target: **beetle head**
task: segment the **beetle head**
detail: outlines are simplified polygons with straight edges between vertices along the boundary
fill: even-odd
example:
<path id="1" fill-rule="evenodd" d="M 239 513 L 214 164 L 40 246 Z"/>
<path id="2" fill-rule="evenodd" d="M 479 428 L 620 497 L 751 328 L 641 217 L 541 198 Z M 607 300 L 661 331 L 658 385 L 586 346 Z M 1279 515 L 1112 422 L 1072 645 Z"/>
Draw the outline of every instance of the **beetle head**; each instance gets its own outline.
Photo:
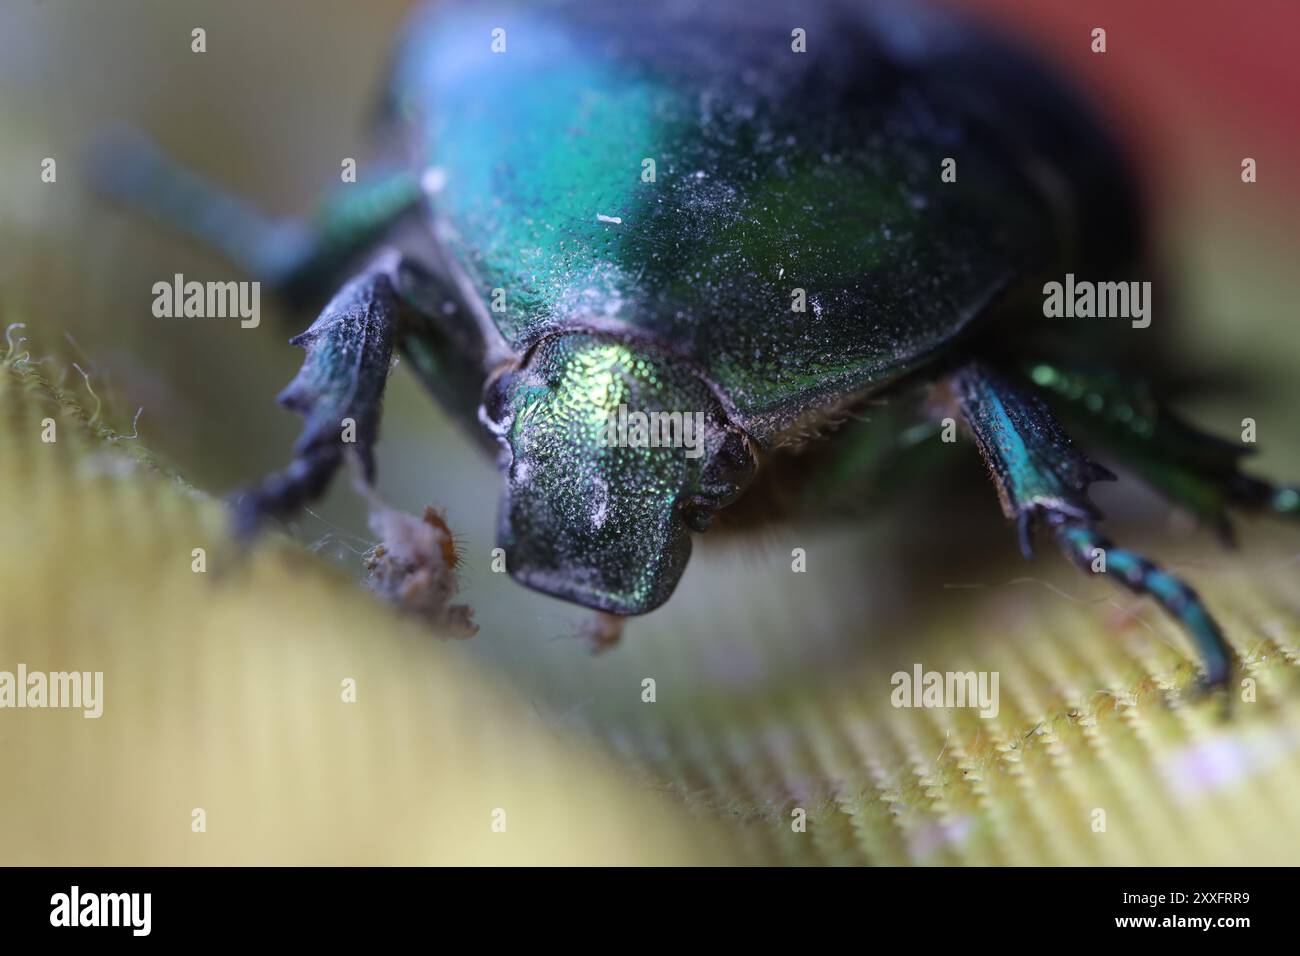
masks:
<path id="1" fill-rule="evenodd" d="M 670 597 L 690 556 L 692 530 L 704 531 L 716 510 L 736 498 L 753 473 L 754 460 L 748 436 L 730 424 L 710 385 L 684 363 L 644 343 L 630 343 L 609 334 L 562 333 L 542 340 L 519 366 L 495 377 L 486 388 L 480 418 L 500 439 L 505 483 L 497 534 L 511 575 L 525 586 L 592 608 L 623 615 L 646 613 Z"/>

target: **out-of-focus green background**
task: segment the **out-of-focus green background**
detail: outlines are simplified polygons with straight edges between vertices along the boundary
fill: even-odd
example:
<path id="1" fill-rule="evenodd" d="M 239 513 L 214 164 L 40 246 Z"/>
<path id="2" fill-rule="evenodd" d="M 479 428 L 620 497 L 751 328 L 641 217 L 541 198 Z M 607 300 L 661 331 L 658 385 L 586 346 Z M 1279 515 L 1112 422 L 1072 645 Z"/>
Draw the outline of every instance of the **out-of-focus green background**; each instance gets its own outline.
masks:
<path id="1" fill-rule="evenodd" d="M 390 384 L 378 461 L 380 493 L 400 508 L 443 507 L 464 551 L 463 593 L 482 629 L 472 641 L 432 648 L 348 583 L 370 541 L 363 506 L 343 481 L 294 531 L 322 560 L 269 565 L 260 579 L 232 570 L 219 592 L 187 589 L 164 572 L 174 530 L 173 484 L 128 470 L 120 480 L 145 491 L 80 484 L 103 436 L 90 429 L 72 457 L 27 468 L 13 462 L 42 452 L 18 431 L 4 446 L 7 508 L 40 491 L 38 504 L 0 528 L 7 621 L 0 645 L 35 667 L 42 648 L 94 646 L 97 627 L 123 641 L 119 667 L 193 676 L 194 660 L 156 655 L 158 646 L 222 641 L 218 620 L 241 629 L 223 660 L 232 695 L 206 700 L 192 740 L 147 735 L 170 711 L 136 698 L 126 730 L 96 742 L 93 722 L 54 729 L 54 715 L 0 715 L 0 728 L 22 753 L 49 750 L 41 735 L 75 731 L 88 760 L 80 772 L 32 757 L 43 787 L 0 786 L 6 821 L 48 789 L 106 786 L 126 805 L 168 789 L 133 786 L 132 761 L 111 759 L 127 738 L 151 773 L 167 777 L 171 751 L 188 753 L 187 773 L 214 776 L 243 746 L 220 729 L 275 686 L 275 668 L 310 668 L 314 633 L 387 661 L 384 720 L 270 722 L 280 754 L 327 754 L 340 732 L 364 755 L 395 727 L 424 723 L 422 668 L 465 675 L 467 707 L 420 774 L 466 796 L 453 813 L 477 813 L 478 754 L 497 752 L 506 771 L 538 732 L 565 750 L 528 799 L 571 811 L 550 818 L 573 845 L 591 837 L 565 793 L 625 786 L 636 808 L 606 821 L 627 843 L 601 843 L 593 859 L 687 859 L 694 825 L 722 834 L 708 859 L 862 862 L 1295 862 L 1300 843 L 1295 677 L 1300 535 L 1246 524 L 1241 554 L 1228 554 L 1142 491 L 1108 487 L 1098 494 L 1116 536 L 1168 559 L 1209 595 L 1261 683 L 1260 699 L 1225 725 L 1181 698 L 1192 671 L 1182 639 L 1152 608 L 1083 580 L 1050 551 L 1024 565 L 990 491 L 954 504 L 922 487 L 874 525 L 775 529 L 741 544 L 702 542 L 678 593 L 663 610 L 631 624 L 620 649 L 592 658 L 576 636 L 586 613 L 527 591 L 489 570 L 497 494 L 496 473 L 400 368 Z M 5 0 L 0 12 L 0 324 L 23 321 L 42 376 L 92 413 L 95 404 L 71 361 L 110 402 L 100 420 L 127 434 L 139 406 L 138 442 L 194 488 L 217 495 L 285 462 L 298 422 L 271 401 L 300 361 L 284 340 L 311 318 L 282 316 L 265 303 L 262 326 L 153 318 L 151 284 L 180 271 L 190 278 L 232 277 L 214 256 L 95 201 L 82 186 L 81 147 L 104 124 L 122 119 L 144 129 L 184 161 L 276 213 L 302 212 L 337 179 L 341 157 L 376 160 L 366 126 L 406 2 L 153 3 Z M 1111 0 L 1077 7 L 963 2 L 1024 37 L 1096 96 L 1138 154 L 1182 304 L 1180 348 L 1190 361 L 1242 370 L 1250 388 L 1184 409 L 1230 436 L 1247 415 L 1259 422 L 1261 474 L 1300 477 L 1300 429 L 1295 428 L 1300 130 L 1290 96 L 1300 75 L 1288 43 L 1300 18 L 1287 3 L 1181 3 L 1175 16 Z M 107 836 L 90 856 L 54 836 L 63 812 L 111 830 L 94 805 L 72 798 L 44 807 L 50 834 L 28 827 L 23 862 L 251 859 L 267 821 L 230 833 L 216 856 L 168 839 L 142 814 L 149 851 L 134 855 Z M 301 859 L 319 827 L 350 834 L 332 855 L 326 838 L 311 860 L 462 859 L 436 839 L 452 810 L 405 809 L 404 825 L 435 834 L 415 852 L 359 852 L 385 798 L 377 786 L 335 820 L 327 798 L 268 859 Z M 1002 669 L 1004 711 L 996 721 L 889 708 L 889 675 L 920 660 L 930 669 Z M 81 616 L 48 614 L 44 586 L 77 592 L 78 576 L 59 576 L 78 537 L 66 528 L 65 494 L 86 512 L 82 561 L 111 576 Z M 245 814 L 284 813 L 280 757 L 257 765 Z M 39 421 L 43 390 L 25 376 L 7 394 L 11 422 Z M 336 615 L 296 614 L 282 602 L 307 595 L 348 608 Z M 1087 811 L 1097 805 L 1112 809 L 1110 838 L 1090 833 Z M 787 815 L 797 805 L 811 812 L 808 834 L 791 834 Z M 1090 54 L 1088 31 L 1107 27 L 1110 53 Z M 185 601 L 160 602 L 153 581 L 184 588 Z M 1260 182 L 1240 183 L 1241 157 L 1258 159 Z M 790 548 L 808 550 L 808 574 L 790 574 Z M 58 183 L 40 183 L 40 160 L 58 160 Z M 208 53 L 190 53 L 192 27 L 207 29 Z M 215 506 L 201 505 L 209 535 L 222 534 Z M 641 702 L 644 678 L 657 680 L 657 703 Z M 112 534 L 128 534 L 138 547 L 115 549 Z M 966 477 L 983 492 L 974 452 Z"/>

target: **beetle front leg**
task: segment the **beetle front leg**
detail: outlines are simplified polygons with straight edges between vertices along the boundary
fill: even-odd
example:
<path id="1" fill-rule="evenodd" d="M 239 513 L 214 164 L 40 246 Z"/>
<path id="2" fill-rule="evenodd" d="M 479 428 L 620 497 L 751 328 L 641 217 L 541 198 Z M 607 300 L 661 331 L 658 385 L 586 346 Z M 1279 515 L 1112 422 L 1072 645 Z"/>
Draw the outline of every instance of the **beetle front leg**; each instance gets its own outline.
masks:
<path id="1" fill-rule="evenodd" d="M 324 492 L 347 451 L 355 454 L 367 483 L 374 478 L 373 446 L 377 436 L 382 396 L 388 373 L 395 335 L 403 310 L 409 309 L 399 292 L 401 258 L 395 253 L 386 253 L 336 294 L 309 329 L 290 340 L 306 349 L 306 358 L 296 377 L 277 398 L 281 404 L 304 416 L 304 428 L 294 447 L 294 459 L 285 470 L 273 474 L 235 500 L 236 529 L 245 536 L 267 519 L 288 517 Z"/>

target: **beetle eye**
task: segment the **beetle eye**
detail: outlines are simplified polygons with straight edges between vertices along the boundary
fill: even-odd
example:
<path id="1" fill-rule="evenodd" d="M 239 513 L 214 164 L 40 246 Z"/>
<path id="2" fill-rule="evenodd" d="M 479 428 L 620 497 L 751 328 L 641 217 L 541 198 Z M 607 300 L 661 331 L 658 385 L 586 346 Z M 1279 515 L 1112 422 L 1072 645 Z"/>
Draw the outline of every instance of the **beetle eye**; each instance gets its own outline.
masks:
<path id="1" fill-rule="evenodd" d="M 704 499 L 686 499 L 679 504 L 679 513 L 684 523 L 693 531 L 700 533 L 707 531 L 711 525 L 716 507 L 716 502 L 710 502 Z"/>

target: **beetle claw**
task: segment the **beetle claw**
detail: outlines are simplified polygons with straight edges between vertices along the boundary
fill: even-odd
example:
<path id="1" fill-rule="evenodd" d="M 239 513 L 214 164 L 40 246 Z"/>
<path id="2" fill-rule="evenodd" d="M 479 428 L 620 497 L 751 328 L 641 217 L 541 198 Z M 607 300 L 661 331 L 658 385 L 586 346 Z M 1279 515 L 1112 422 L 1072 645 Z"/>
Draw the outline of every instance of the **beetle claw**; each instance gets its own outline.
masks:
<path id="1" fill-rule="evenodd" d="M 1027 559 L 1034 557 L 1034 551 L 1032 539 L 1033 523 L 1033 514 L 1032 509 L 1024 509 L 1019 512 L 1017 523 L 1017 531 L 1021 553 Z"/>

